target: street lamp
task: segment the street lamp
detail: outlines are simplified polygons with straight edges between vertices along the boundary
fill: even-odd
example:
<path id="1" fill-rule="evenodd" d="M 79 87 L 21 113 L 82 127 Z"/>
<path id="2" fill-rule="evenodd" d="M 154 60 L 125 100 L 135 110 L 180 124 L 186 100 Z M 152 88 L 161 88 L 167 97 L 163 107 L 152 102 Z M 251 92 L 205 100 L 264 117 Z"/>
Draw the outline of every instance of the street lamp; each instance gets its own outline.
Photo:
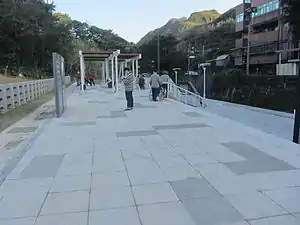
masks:
<path id="1" fill-rule="evenodd" d="M 175 84 L 178 85 L 178 71 L 182 69 L 180 68 L 173 68 L 172 70 L 174 71 L 175 75 Z"/>
<path id="2" fill-rule="evenodd" d="M 206 68 L 212 64 L 209 63 L 202 63 L 201 65 L 200 63 L 198 67 L 202 67 L 203 69 L 203 97 L 205 100 L 206 96 Z"/>

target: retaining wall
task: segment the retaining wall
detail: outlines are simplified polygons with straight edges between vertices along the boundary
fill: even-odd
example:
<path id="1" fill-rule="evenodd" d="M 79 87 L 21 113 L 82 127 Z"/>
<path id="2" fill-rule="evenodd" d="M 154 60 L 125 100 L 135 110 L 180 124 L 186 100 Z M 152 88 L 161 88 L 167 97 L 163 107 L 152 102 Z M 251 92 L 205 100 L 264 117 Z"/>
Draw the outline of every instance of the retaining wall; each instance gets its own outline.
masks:
<path id="1" fill-rule="evenodd" d="M 25 104 L 29 101 L 33 100 L 44 94 L 54 91 L 54 78 L 50 79 L 46 79 L 23 82 L 4 84 L 0 84 L 0 112 L 5 113 L 11 109 L 21 105 Z M 71 81 L 70 76 L 65 76 L 65 84 L 68 85 Z"/>

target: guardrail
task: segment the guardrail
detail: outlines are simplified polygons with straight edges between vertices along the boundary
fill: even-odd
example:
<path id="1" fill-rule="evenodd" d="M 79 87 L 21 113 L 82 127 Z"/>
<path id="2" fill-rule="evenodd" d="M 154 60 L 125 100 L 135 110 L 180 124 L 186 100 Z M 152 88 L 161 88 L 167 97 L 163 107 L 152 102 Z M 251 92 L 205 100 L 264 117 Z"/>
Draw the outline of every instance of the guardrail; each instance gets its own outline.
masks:
<path id="1" fill-rule="evenodd" d="M 5 113 L 11 109 L 21 105 L 25 104 L 29 101 L 33 100 L 42 95 L 50 92 L 54 90 L 54 78 L 50 79 L 36 80 L 31 81 L 5 84 L 0 84 L 0 112 Z M 66 85 L 70 84 L 71 80 L 70 76 L 65 76 L 65 83 Z"/>
<path id="2" fill-rule="evenodd" d="M 167 97 L 191 106 L 196 107 L 206 107 L 206 103 L 204 101 L 203 97 L 178 86 L 176 86 L 172 81 L 168 83 L 168 95 Z"/>

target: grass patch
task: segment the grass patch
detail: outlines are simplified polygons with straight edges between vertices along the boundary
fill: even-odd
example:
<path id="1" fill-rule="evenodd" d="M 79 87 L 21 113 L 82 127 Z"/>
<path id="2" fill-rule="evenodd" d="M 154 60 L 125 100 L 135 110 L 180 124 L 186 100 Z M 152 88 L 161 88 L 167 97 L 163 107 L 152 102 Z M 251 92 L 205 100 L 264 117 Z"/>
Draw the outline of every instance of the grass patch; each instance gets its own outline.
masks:
<path id="1" fill-rule="evenodd" d="M 1 132 L 16 122 L 17 122 L 27 115 L 29 114 L 38 108 L 45 103 L 49 101 L 53 98 L 54 94 L 54 92 L 50 92 L 50 93 L 45 94 L 34 100 L 30 101 L 25 104 L 15 108 L 11 110 L 4 114 L 0 114 L 0 132 Z"/>
<path id="2" fill-rule="evenodd" d="M 15 77 L 5 76 L 0 74 L 0 84 L 6 84 L 11 83 L 22 82 L 29 81 L 25 78 Z"/>

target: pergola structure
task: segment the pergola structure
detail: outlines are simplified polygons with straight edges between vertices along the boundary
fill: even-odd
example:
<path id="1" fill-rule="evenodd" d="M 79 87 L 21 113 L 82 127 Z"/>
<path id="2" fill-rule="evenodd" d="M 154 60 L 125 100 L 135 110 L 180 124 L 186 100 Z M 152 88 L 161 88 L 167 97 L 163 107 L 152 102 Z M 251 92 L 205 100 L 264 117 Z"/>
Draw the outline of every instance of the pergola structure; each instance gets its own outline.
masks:
<path id="1" fill-rule="evenodd" d="M 84 61 L 97 61 L 102 62 L 102 80 L 104 83 L 108 80 L 112 80 L 112 87 L 114 92 L 117 92 L 119 89 L 119 77 L 124 75 L 124 68 L 128 66 L 131 62 L 132 72 L 135 77 L 138 76 L 138 60 L 141 59 L 142 55 L 138 53 L 121 53 L 119 49 L 115 51 L 104 51 L 96 53 L 88 53 L 80 51 L 79 50 L 80 65 L 81 81 L 81 85 L 82 91 L 84 86 L 85 78 L 84 80 L 85 74 L 85 66 Z M 111 67 L 111 69 L 108 68 Z"/>

